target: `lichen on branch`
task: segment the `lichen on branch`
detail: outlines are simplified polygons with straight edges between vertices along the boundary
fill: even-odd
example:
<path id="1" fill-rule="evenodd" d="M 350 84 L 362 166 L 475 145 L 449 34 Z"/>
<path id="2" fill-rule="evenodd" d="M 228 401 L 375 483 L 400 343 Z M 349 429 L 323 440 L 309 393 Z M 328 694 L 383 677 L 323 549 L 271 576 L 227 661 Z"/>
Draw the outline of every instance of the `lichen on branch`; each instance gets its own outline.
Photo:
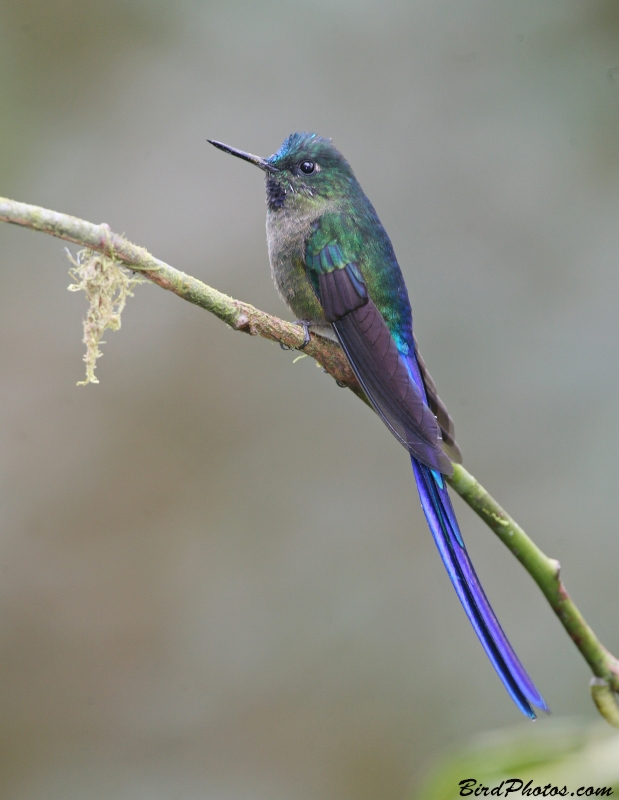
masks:
<path id="1" fill-rule="evenodd" d="M 86 346 L 86 352 L 83 359 L 86 365 L 86 378 L 76 385 L 85 385 L 99 382 L 95 375 L 96 361 L 103 355 L 98 346 L 105 343 L 102 338 L 106 330 L 119 330 L 121 326 L 121 315 L 128 297 L 133 296 L 132 290 L 135 285 L 146 282 L 142 277 L 130 275 L 129 271 L 114 259 L 94 250 L 82 248 L 74 259 L 67 248 L 67 253 L 73 266 L 68 272 L 74 281 L 67 289 L 71 292 L 84 291 L 89 303 L 89 308 L 83 324 L 84 334 L 83 341 Z"/>

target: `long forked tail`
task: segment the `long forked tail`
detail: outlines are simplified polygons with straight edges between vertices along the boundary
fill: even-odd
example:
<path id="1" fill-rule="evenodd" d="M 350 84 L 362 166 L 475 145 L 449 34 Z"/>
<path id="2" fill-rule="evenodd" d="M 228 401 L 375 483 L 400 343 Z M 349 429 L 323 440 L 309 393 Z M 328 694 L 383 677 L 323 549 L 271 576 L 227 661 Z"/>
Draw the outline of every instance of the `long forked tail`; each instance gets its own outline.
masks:
<path id="1" fill-rule="evenodd" d="M 325 316 L 332 324 L 338 339 L 369 401 L 390 430 L 410 454 L 423 510 L 445 566 L 460 600 L 487 654 L 509 693 L 523 714 L 531 718 L 536 718 L 532 705 L 548 711 L 545 702 L 521 664 L 502 630 L 479 582 L 465 548 L 441 473 L 451 474 L 453 466 L 441 446 L 441 428 L 453 457 L 460 460 L 460 453 L 453 437 L 453 424 L 422 361 L 418 361 L 418 350 L 410 329 L 410 340 L 395 337 L 383 314 L 370 298 L 360 270 L 355 263 L 346 262 L 337 244 L 330 243 L 311 257 L 312 267 L 318 271 L 318 293 Z"/>
<path id="2" fill-rule="evenodd" d="M 537 718 L 532 705 L 549 712 L 547 705 L 515 653 L 500 625 L 480 584 L 466 550 L 445 484 L 441 476 L 412 457 L 411 459 L 422 507 L 439 552 L 462 605 L 490 660 L 508 692 L 522 713 L 533 719 Z"/>

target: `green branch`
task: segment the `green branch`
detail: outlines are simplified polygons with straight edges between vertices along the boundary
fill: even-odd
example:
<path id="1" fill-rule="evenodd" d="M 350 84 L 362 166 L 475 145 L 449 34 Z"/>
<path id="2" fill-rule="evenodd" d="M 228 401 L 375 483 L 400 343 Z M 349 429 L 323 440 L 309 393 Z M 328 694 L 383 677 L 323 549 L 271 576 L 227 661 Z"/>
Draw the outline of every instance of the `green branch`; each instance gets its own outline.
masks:
<path id="1" fill-rule="evenodd" d="M 97 225 L 53 211 L 0 198 L 0 220 L 44 232 L 102 254 L 108 259 L 118 262 L 178 296 L 209 311 L 234 329 L 276 341 L 289 348 L 300 348 L 304 340 L 303 328 L 263 312 L 250 305 L 223 294 L 192 277 L 155 258 L 147 251 L 112 232 L 107 224 Z M 569 596 L 561 579 L 559 563 L 545 555 L 516 523 L 462 465 L 454 464 L 454 476 L 448 480 L 451 486 L 497 535 L 518 559 L 536 582 L 568 633 L 592 670 L 591 692 L 598 710 L 610 724 L 619 727 L 619 710 L 614 693 L 619 693 L 619 662 L 601 643 Z M 337 344 L 312 333 L 310 342 L 303 352 L 313 358 L 342 385 L 347 386 L 362 399 L 366 399 L 341 349 Z"/>
<path id="2" fill-rule="evenodd" d="M 589 665 L 594 675 L 591 685 L 592 696 L 601 714 L 614 726 L 619 727 L 619 710 L 611 692 L 619 692 L 619 661 L 600 642 L 568 594 L 560 577 L 560 564 L 543 553 L 524 531 L 489 494 L 474 477 L 460 465 L 454 463 L 454 475 L 447 479 L 451 486 L 480 517 L 512 552 L 536 582 L 571 638 Z"/>

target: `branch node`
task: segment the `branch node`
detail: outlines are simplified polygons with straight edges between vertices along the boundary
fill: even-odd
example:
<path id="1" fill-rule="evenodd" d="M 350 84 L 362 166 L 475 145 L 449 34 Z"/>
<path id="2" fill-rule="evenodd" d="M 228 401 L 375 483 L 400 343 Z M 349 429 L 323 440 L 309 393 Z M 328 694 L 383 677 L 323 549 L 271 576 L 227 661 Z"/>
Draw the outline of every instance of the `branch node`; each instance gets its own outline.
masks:
<path id="1" fill-rule="evenodd" d="M 590 682 L 591 695 L 596 706 L 599 712 L 609 724 L 619 729 L 619 707 L 614 693 L 610 685 L 604 678 L 594 677 Z"/>
<path id="2" fill-rule="evenodd" d="M 554 577 L 558 584 L 560 584 L 560 591 L 562 587 L 561 576 L 561 565 L 559 561 L 553 558 L 548 557 L 548 561 L 550 566 Z"/>
<path id="3" fill-rule="evenodd" d="M 248 332 L 251 334 L 253 333 L 250 327 L 250 320 L 247 315 L 242 313 L 237 318 L 234 324 L 234 327 L 236 330 Z"/>

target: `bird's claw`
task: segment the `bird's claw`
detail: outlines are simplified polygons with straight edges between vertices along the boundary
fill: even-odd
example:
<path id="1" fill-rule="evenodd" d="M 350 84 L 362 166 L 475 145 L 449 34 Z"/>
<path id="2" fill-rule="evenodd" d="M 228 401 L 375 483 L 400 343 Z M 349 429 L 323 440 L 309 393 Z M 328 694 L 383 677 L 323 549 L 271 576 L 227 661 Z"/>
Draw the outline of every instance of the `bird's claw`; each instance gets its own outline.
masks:
<path id="1" fill-rule="evenodd" d="M 302 344 L 295 349 L 302 350 L 310 343 L 311 339 L 309 329 L 311 323 L 305 320 L 296 320 L 295 323 L 302 326 L 304 330 L 304 340 Z M 293 349 L 293 348 L 281 342 L 280 343 L 281 349 L 285 350 L 289 350 Z"/>
<path id="2" fill-rule="evenodd" d="M 303 350 L 310 342 L 310 334 L 309 330 L 311 323 L 305 320 L 296 320 L 295 323 L 302 326 L 304 330 L 304 340 L 302 344 L 296 349 Z"/>

